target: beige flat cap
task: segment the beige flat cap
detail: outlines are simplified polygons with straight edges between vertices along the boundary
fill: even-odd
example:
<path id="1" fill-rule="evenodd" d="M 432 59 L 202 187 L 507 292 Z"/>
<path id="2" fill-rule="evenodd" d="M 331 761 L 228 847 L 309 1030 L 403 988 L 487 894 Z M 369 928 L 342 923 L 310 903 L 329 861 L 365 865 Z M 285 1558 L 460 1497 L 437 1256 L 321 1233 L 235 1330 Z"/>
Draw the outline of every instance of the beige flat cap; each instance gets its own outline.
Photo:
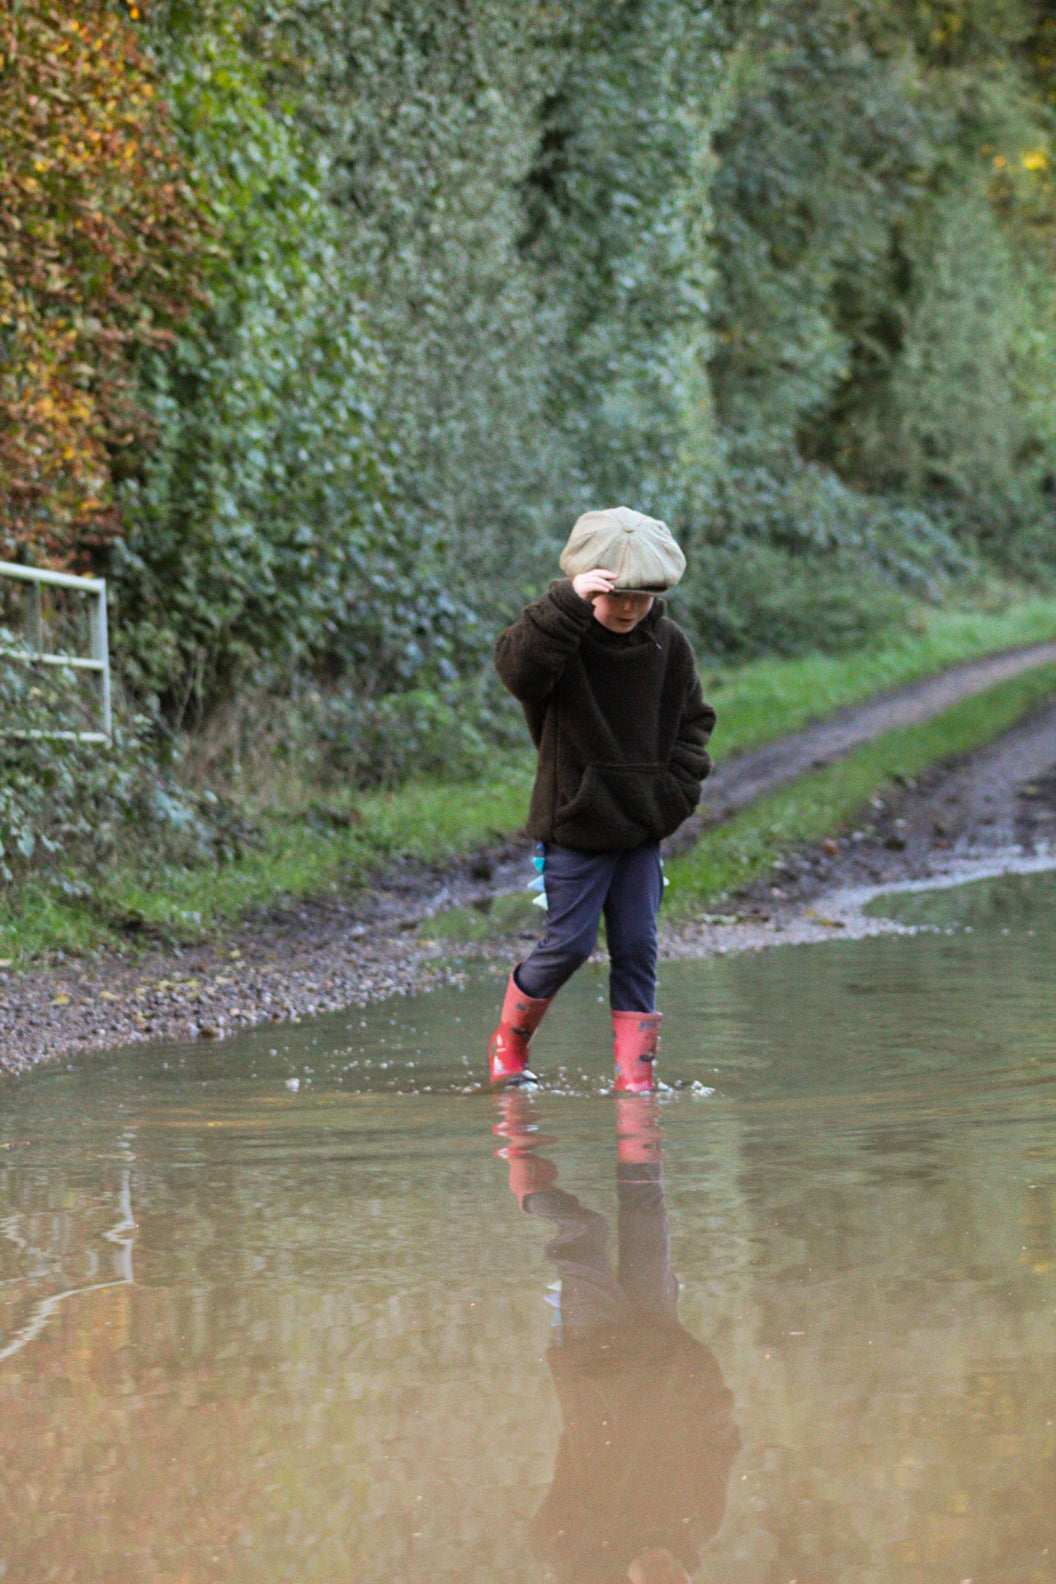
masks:
<path id="1" fill-rule="evenodd" d="M 613 572 L 616 577 L 614 591 L 660 594 L 678 583 L 685 569 L 685 557 L 665 524 L 625 506 L 587 512 L 577 520 L 560 558 L 561 570 L 570 578 L 599 568 Z"/>

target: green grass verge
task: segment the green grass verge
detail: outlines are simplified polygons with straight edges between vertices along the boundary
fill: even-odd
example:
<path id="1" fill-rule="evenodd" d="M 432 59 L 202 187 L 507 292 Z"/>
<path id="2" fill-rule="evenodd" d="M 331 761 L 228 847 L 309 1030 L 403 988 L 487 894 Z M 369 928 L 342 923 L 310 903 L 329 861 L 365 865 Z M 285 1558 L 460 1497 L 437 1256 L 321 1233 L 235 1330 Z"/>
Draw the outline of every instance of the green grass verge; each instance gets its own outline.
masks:
<path id="1" fill-rule="evenodd" d="M 852 826 L 869 807 L 871 799 L 898 777 L 911 777 L 950 755 L 968 752 L 993 740 L 1056 690 L 1056 666 L 1049 666 L 1008 681 L 957 705 L 928 723 L 891 732 L 837 763 L 763 797 L 728 822 L 705 834 L 693 850 L 668 864 L 668 917 L 686 917 L 765 875 L 780 854 Z"/>
<path id="2" fill-rule="evenodd" d="M 401 855 L 437 863 L 514 833 L 524 822 L 534 758 L 528 750 L 500 759 L 490 777 L 471 783 L 414 783 L 387 794 L 327 793 L 327 803 L 338 822 L 302 806 L 256 811 L 266 838 L 264 847 L 222 867 L 195 869 L 119 867 L 106 878 L 91 906 L 32 880 L 0 900 L 0 959 L 24 959 L 55 948 L 78 950 L 122 938 L 106 925 L 107 918 L 130 913 L 188 940 L 222 927 L 249 909 L 290 897 L 316 896 L 362 884 L 369 872 Z M 736 668 L 704 671 L 706 690 L 720 714 L 713 747 L 721 758 L 788 734 L 845 706 L 982 654 L 1056 638 L 1056 597 L 1020 599 L 998 611 L 923 611 L 910 628 L 875 651 L 756 662 Z M 804 812 L 816 794 L 809 789 L 831 775 L 835 787 L 845 773 L 853 779 L 868 750 L 778 796 L 777 811 L 762 815 L 758 805 L 709 839 L 702 862 L 715 860 L 706 882 L 678 881 L 707 896 L 739 884 L 753 871 L 746 855 L 769 826 L 780 826 L 785 798 L 802 798 Z M 791 839 L 811 839 L 813 826 Z M 933 758 L 952 750 L 939 747 Z"/>
<path id="3" fill-rule="evenodd" d="M 485 783 L 420 785 L 354 799 L 354 821 L 341 829 L 308 814 L 264 818 L 265 845 L 234 862 L 211 868 L 157 867 L 150 871 L 120 870 L 107 879 L 93 904 L 62 897 L 53 887 L 31 881 L 0 901 L 0 960 L 27 958 L 52 949 L 82 950 L 123 937 L 105 925 L 105 918 L 129 915 L 188 941 L 240 917 L 246 910 L 293 897 L 317 896 L 362 885 L 372 871 L 401 856 L 439 863 L 509 834 L 522 825 L 532 779 L 532 760 L 526 755 L 504 767 L 503 779 Z"/>
<path id="4" fill-rule="evenodd" d="M 837 655 L 812 655 L 793 660 L 765 659 L 729 671 L 703 670 L 705 692 L 720 714 L 713 745 L 717 754 L 725 756 L 757 747 L 834 713 L 838 709 L 906 685 L 957 664 L 1006 649 L 1024 647 L 1056 638 L 1056 599 L 1050 596 L 1018 601 L 998 611 L 923 609 L 910 627 L 875 650 Z"/>

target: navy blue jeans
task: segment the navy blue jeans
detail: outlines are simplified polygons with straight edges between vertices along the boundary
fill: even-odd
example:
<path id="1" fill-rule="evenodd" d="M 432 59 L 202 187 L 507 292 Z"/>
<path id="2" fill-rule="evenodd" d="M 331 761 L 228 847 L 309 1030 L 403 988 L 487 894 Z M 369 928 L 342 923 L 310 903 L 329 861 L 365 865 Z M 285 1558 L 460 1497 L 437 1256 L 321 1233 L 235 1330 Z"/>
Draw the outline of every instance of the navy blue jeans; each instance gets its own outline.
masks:
<path id="1" fill-rule="evenodd" d="M 540 942 L 514 972 L 517 985 L 531 999 L 550 999 L 589 957 L 596 943 L 600 918 L 604 913 L 610 962 L 610 1005 L 616 1011 L 653 1012 L 656 1004 L 657 916 L 663 889 L 659 843 L 650 842 L 631 850 L 589 854 L 547 843 L 543 871 L 548 906 L 546 931 Z"/>

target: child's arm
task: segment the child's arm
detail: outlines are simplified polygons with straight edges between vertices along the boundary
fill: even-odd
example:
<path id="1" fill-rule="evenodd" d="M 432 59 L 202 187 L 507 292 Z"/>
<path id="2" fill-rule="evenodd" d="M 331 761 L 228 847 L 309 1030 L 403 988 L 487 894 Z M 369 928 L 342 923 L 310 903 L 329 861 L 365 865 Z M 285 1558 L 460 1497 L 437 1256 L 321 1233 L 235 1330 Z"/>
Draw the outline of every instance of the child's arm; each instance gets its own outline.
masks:
<path id="1" fill-rule="evenodd" d="M 541 703 L 554 688 L 570 659 L 578 649 L 593 617 L 592 603 L 575 592 L 570 581 L 561 580 L 553 584 L 546 594 L 526 607 L 518 620 L 502 632 L 495 644 L 494 657 L 499 676 L 511 693 L 523 704 Z"/>
<path id="2" fill-rule="evenodd" d="M 682 779 L 696 783 L 699 797 L 699 785 L 709 775 L 712 768 L 712 759 L 706 748 L 716 721 L 716 711 L 704 699 L 696 663 L 692 660 L 690 674 L 675 742 L 668 767 Z"/>

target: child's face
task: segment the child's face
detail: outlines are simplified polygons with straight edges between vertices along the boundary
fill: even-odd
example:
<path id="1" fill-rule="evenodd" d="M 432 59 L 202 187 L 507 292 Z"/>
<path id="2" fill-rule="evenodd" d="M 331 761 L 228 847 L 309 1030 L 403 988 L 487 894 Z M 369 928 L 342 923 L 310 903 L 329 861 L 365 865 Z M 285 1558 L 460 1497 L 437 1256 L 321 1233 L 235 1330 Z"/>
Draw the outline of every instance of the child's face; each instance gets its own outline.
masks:
<path id="1" fill-rule="evenodd" d="M 595 618 L 610 631 L 624 633 L 632 631 L 651 609 L 654 603 L 653 596 L 643 594 L 608 592 L 593 597 L 593 609 Z"/>

